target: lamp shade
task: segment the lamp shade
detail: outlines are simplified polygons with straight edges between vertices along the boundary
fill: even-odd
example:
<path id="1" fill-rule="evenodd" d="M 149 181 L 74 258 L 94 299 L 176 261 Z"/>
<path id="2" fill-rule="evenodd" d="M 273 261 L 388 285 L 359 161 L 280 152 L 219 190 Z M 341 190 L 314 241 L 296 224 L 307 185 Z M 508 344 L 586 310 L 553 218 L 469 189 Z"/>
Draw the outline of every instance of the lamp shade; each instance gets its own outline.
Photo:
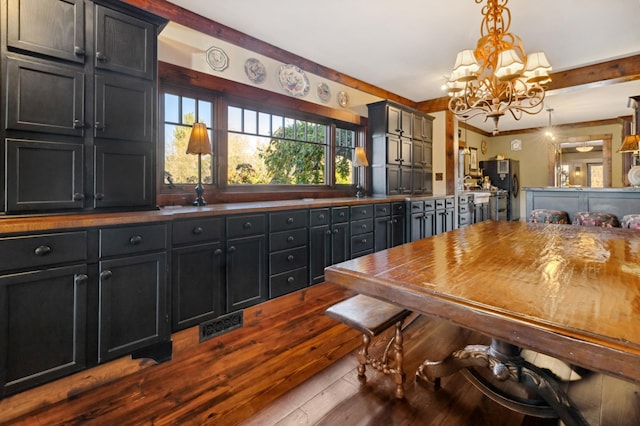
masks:
<path id="1" fill-rule="evenodd" d="M 511 49 L 500 52 L 496 66 L 495 76 L 500 79 L 511 79 L 520 74 L 524 67 L 524 64 L 515 49 Z"/>
<path id="2" fill-rule="evenodd" d="M 631 152 L 635 152 L 639 150 L 640 135 L 631 134 L 633 135 L 627 135 L 623 141 L 622 145 L 620 147 L 617 152 L 620 153 Z"/>
<path id="3" fill-rule="evenodd" d="M 451 80 L 464 82 L 476 79 L 480 66 L 472 49 L 462 51 L 457 54 L 456 61 L 454 65 L 453 72 L 451 76 Z"/>
<path id="4" fill-rule="evenodd" d="M 366 167 L 369 165 L 364 148 L 362 147 L 356 147 L 354 153 L 353 166 L 356 167 Z"/>
<path id="5" fill-rule="evenodd" d="M 194 123 L 192 129 L 190 136 L 186 153 L 189 154 L 211 154 L 211 146 L 206 125 L 203 123 Z"/>
<path id="6" fill-rule="evenodd" d="M 544 52 L 535 52 L 528 55 L 524 71 L 524 75 L 526 78 L 527 82 L 531 82 L 546 83 L 550 81 L 549 72 L 551 70 L 551 66 Z"/>

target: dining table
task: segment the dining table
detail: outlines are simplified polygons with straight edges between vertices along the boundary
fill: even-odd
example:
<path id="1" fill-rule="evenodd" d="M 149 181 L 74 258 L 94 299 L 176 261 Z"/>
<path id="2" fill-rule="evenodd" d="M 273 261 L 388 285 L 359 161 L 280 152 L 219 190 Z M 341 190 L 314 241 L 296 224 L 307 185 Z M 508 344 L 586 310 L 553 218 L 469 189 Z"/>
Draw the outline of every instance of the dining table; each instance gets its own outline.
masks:
<path id="1" fill-rule="evenodd" d="M 329 266 L 325 271 L 326 281 L 396 304 L 417 313 L 444 318 L 455 324 L 490 337 L 491 345 L 468 345 L 439 360 L 425 360 L 416 373 L 418 381 L 438 389 L 441 378 L 459 371 L 495 400 L 510 408 L 535 416 L 560 418 L 565 424 L 588 424 L 553 375 L 522 358 L 522 349 L 539 352 L 563 361 L 570 365 L 640 383 L 640 230 L 489 220 Z M 513 382 L 535 394 L 536 398 L 512 396 L 495 383 Z"/>

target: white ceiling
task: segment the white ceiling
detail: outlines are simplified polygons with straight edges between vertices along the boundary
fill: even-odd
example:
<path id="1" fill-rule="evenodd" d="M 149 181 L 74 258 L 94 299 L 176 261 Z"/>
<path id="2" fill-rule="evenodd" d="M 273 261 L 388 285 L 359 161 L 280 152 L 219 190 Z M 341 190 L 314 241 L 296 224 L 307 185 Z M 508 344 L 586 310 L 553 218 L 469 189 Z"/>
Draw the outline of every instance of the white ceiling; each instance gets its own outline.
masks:
<path id="1" fill-rule="evenodd" d="M 466 48 L 474 48 L 480 35 L 481 5 L 472 0 L 329 0 L 317 1 L 293 0 L 168 0 L 177 5 L 309 60 L 414 101 L 423 101 L 444 96 L 441 87 L 453 64 L 457 52 Z M 508 4 L 512 19 L 510 31 L 520 37 L 527 52 L 544 51 L 556 72 L 628 56 L 640 54 L 640 0 L 514 0 Z M 558 93 L 548 92 L 544 108 L 553 108 L 553 124 L 560 124 L 614 118 L 633 113 L 627 106 L 628 96 L 640 95 L 640 80 L 595 87 L 578 87 Z M 505 116 L 499 122 L 502 131 L 546 126 L 549 114 L 544 112 L 535 116 L 525 116 L 520 122 Z M 492 123 L 470 119 L 470 124 L 488 131 L 492 130 Z"/>

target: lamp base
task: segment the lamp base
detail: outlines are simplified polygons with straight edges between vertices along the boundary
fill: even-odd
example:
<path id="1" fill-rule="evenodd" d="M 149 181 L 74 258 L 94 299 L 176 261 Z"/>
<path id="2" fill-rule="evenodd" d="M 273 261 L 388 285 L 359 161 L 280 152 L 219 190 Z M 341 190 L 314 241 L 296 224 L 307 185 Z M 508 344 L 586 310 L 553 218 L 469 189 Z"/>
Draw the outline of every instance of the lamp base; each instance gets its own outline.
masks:
<path id="1" fill-rule="evenodd" d="M 356 195 L 355 193 L 356 198 L 361 198 L 365 197 L 364 188 L 360 185 L 358 184 L 356 187 Z"/>
<path id="2" fill-rule="evenodd" d="M 195 188 L 195 190 L 197 197 L 193 202 L 192 205 L 195 206 L 204 206 L 207 204 L 203 197 L 204 189 L 202 183 L 198 183 Z"/>

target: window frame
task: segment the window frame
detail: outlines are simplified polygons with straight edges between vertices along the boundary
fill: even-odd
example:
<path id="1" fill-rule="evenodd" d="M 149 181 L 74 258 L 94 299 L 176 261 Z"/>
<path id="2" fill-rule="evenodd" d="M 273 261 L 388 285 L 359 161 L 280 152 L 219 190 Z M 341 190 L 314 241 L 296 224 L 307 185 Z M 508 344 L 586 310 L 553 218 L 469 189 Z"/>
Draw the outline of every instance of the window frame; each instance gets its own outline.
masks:
<path id="1" fill-rule="evenodd" d="M 355 131 L 354 146 L 366 146 L 366 118 L 361 117 L 355 122 L 344 121 L 332 116 L 337 114 L 332 109 L 282 95 L 251 87 L 242 90 L 256 96 L 251 97 L 232 95 L 223 91 L 184 85 L 161 78 L 158 92 L 160 111 L 160 127 L 157 153 L 158 165 L 157 192 L 159 205 L 188 205 L 195 191 L 192 184 L 178 184 L 170 185 L 164 181 L 165 106 L 164 101 L 165 93 L 212 102 L 213 107 L 212 136 L 212 148 L 214 152 L 212 159 L 212 184 L 204 184 L 205 190 L 204 196 L 208 203 L 278 199 L 290 199 L 300 197 L 323 197 L 328 198 L 352 195 L 357 179 L 355 175 L 360 170 L 353 170 L 353 184 L 335 184 L 336 128 L 343 128 Z M 229 105 L 323 124 L 327 126 L 329 142 L 325 155 L 325 184 L 288 184 L 282 185 L 260 184 L 228 184 L 228 136 L 227 109 Z M 269 93 L 269 97 L 282 98 L 268 108 L 260 108 L 269 102 L 264 102 L 264 93 Z M 228 82 L 232 89 L 239 83 Z M 350 119 L 355 115 L 349 113 Z"/>

